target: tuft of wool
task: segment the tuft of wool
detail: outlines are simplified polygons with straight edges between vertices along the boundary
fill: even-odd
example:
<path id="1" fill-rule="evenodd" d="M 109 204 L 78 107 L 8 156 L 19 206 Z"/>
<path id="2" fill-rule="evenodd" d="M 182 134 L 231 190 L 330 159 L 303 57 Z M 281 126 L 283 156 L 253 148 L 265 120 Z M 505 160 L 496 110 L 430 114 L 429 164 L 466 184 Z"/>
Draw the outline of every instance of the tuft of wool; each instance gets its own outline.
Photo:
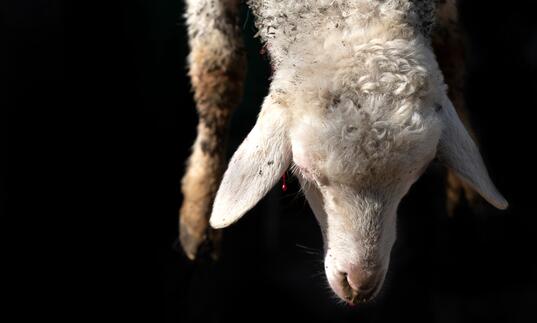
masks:
<path id="1" fill-rule="evenodd" d="M 387 0 L 383 1 L 359 0 L 354 1 L 342 0 L 299 1 L 275 0 L 264 1 L 250 0 L 249 4 L 255 13 L 260 36 L 267 44 L 275 70 L 270 93 L 283 96 L 292 116 L 291 136 L 295 158 L 303 163 L 297 168 L 344 182 L 382 182 L 373 174 L 396 174 L 429 157 L 435 146 L 441 130 L 434 108 L 445 96 L 446 86 L 430 45 L 428 26 L 433 24 L 434 1 Z"/>

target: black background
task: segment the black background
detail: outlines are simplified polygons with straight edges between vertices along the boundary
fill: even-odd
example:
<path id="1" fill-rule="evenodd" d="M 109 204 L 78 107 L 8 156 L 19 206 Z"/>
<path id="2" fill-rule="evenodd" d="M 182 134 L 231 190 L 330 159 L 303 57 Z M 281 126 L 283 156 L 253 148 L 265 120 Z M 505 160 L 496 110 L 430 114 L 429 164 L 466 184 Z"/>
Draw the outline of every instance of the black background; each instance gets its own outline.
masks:
<path id="1" fill-rule="evenodd" d="M 537 322 L 537 214 L 535 204 L 535 135 L 537 75 L 537 20 L 529 1 L 463 1 L 461 7 L 463 25 L 468 33 L 467 104 L 490 174 L 510 203 L 509 211 L 499 212 L 484 203 L 476 212 L 462 206 L 453 218 L 446 217 L 441 168 L 433 165 L 402 202 L 399 209 L 398 236 L 388 277 L 380 297 L 370 305 L 352 309 L 336 303 L 322 274 L 320 231 L 293 178 L 286 194 L 277 187 L 237 224 L 225 231 L 222 257 L 216 265 L 204 262 L 190 263 L 175 247 L 177 236 L 177 210 L 181 202 L 179 183 L 195 132 L 196 116 L 185 67 L 188 49 L 182 17 L 183 4 L 180 0 L 130 1 L 6 1 L 2 13 L 5 29 L 2 64 L 7 76 L 7 109 L 2 109 L 3 148 L 5 168 L 3 189 L 4 251 L 5 306 L 17 322 L 32 317 L 71 321 L 220 322 L 264 322 L 287 321 L 324 322 Z M 256 38 L 251 15 L 244 9 L 242 15 L 249 62 L 245 97 L 234 117 L 231 129 L 231 153 L 251 128 L 268 85 L 269 68 Z"/>

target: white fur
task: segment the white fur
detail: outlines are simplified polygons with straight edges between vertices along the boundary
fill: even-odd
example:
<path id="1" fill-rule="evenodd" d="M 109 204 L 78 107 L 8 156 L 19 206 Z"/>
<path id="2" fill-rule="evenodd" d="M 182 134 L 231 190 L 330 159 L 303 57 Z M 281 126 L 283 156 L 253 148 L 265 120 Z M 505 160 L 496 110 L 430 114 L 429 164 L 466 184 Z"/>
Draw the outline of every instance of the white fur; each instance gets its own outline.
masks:
<path id="1" fill-rule="evenodd" d="M 214 201 L 210 223 L 213 228 L 223 228 L 238 220 L 242 215 L 256 204 L 272 187 L 279 179 L 289 166 L 291 159 L 291 151 L 287 136 L 287 121 L 285 117 L 285 108 L 275 101 L 274 96 L 265 98 L 265 103 L 255 126 L 237 150 L 230 162 Z"/>
<path id="2" fill-rule="evenodd" d="M 257 124 L 233 157 L 217 195 L 211 219 L 213 227 L 222 228 L 235 221 L 258 202 L 276 182 L 292 159 L 307 198 L 320 224 L 325 242 L 327 278 L 339 297 L 349 300 L 348 289 L 341 286 L 343 274 L 353 268 L 380 273 L 381 284 L 388 266 L 391 248 L 395 240 L 396 209 L 400 201 L 436 154 L 496 207 L 505 208 L 507 203 L 491 182 L 478 151 L 456 114 L 447 96 L 443 77 L 429 43 L 427 32 L 428 22 L 423 20 L 430 8 L 434 8 L 433 1 L 387 0 L 320 0 L 316 1 L 270 0 L 250 0 L 258 20 L 259 34 L 267 43 L 275 69 L 270 91 Z M 275 167 L 266 167 L 269 160 L 274 162 Z"/>

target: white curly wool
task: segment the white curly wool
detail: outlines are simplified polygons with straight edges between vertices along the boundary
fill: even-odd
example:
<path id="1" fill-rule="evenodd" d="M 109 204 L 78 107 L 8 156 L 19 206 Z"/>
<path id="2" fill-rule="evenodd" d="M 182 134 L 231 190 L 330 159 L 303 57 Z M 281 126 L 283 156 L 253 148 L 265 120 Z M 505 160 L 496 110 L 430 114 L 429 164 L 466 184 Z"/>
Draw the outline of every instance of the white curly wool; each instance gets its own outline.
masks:
<path id="1" fill-rule="evenodd" d="M 408 0 L 389 0 L 383 1 L 361 0 L 305 0 L 301 1 L 289 0 L 249 0 L 248 3 L 256 15 L 256 25 L 259 30 L 259 34 L 267 44 L 276 64 L 284 60 L 302 60 L 307 56 L 311 57 L 333 45 L 342 46 L 353 44 L 363 44 L 376 38 L 382 42 L 390 39 L 409 38 L 415 37 L 414 31 L 418 31 L 428 38 L 434 17 L 434 1 Z"/>
<path id="2" fill-rule="evenodd" d="M 434 116 L 434 105 L 442 103 L 445 88 L 441 74 L 422 26 L 432 24 L 422 22 L 413 1 L 254 1 L 248 2 L 255 12 L 260 35 L 266 41 L 275 69 L 271 90 L 286 98 L 293 121 L 291 136 L 295 152 L 306 146 L 307 156 L 295 156 L 308 164 L 299 164 L 301 170 L 311 170 L 315 161 L 315 171 L 326 173 L 345 181 L 370 177 L 372 171 L 391 172 L 416 162 L 408 157 L 413 150 L 423 150 L 412 154 L 419 161 L 424 154 L 430 155 L 439 136 L 440 126 Z M 433 3 L 425 1 L 429 9 L 420 10 L 433 12 Z M 430 126 L 422 127 L 426 121 Z M 424 140 L 429 143 L 423 147 Z"/>
<path id="3" fill-rule="evenodd" d="M 396 212 L 398 204 L 435 155 L 498 209 L 507 207 L 507 203 L 491 182 L 478 150 L 459 119 L 446 93 L 446 86 L 431 47 L 428 34 L 433 24 L 434 0 L 310 0 L 249 0 L 249 4 L 256 15 L 259 32 L 269 51 L 274 69 L 271 87 L 255 127 L 233 156 L 216 196 L 210 222 L 213 227 L 222 228 L 236 221 L 263 197 L 290 165 L 294 169 L 323 232 L 326 253 L 325 266 L 328 279 L 333 289 L 341 298 L 356 297 L 357 290 L 345 285 L 345 274 L 372 277 L 381 285 L 388 267 L 391 248 L 395 240 Z"/>

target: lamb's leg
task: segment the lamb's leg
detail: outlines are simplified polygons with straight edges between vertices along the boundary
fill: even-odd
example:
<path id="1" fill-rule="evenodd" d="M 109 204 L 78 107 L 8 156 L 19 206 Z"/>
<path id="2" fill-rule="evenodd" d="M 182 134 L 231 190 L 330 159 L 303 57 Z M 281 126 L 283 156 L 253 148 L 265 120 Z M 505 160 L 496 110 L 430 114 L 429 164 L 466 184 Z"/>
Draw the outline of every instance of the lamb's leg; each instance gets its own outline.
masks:
<path id="1" fill-rule="evenodd" d="M 246 62 L 239 21 L 239 0 L 187 0 L 187 18 L 189 41 L 191 50 L 189 58 L 189 71 L 199 118 L 197 129 L 197 135 L 182 183 L 183 203 L 179 212 L 180 222 L 180 242 L 187 256 L 191 259 L 195 259 L 203 242 L 210 248 L 212 257 L 217 257 L 220 237 L 220 232 L 210 229 L 208 223 L 213 201 L 225 167 L 225 157 L 228 126 L 232 112 L 239 103 L 242 96 Z"/>
<path id="2" fill-rule="evenodd" d="M 432 36 L 434 49 L 439 63 L 444 75 L 449 88 L 448 94 L 454 105 L 461 119 L 467 128 L 471 130 L 469 122 L 467 109 L 465 108 L 464 93 L 463 89 L 465 68 L 464 53 L 464 35 L 459 24 L 457 5 L 457 0 L 444 0 L 439 2 L 437 9 L 437 19 L 435 28 Z M 477 198 L 477 193 L 459 179 L 452 171 L 448 171 L 446 182 L 446 192 L 447 196 L 446 203 L 447 210 L 449 215 L 453 215 L 455 209 L 461 202 L 461 198 L 465 197 L 471 206 L 475 205 Z M 476 139 L 472 132 L 473 138 Z"/>

